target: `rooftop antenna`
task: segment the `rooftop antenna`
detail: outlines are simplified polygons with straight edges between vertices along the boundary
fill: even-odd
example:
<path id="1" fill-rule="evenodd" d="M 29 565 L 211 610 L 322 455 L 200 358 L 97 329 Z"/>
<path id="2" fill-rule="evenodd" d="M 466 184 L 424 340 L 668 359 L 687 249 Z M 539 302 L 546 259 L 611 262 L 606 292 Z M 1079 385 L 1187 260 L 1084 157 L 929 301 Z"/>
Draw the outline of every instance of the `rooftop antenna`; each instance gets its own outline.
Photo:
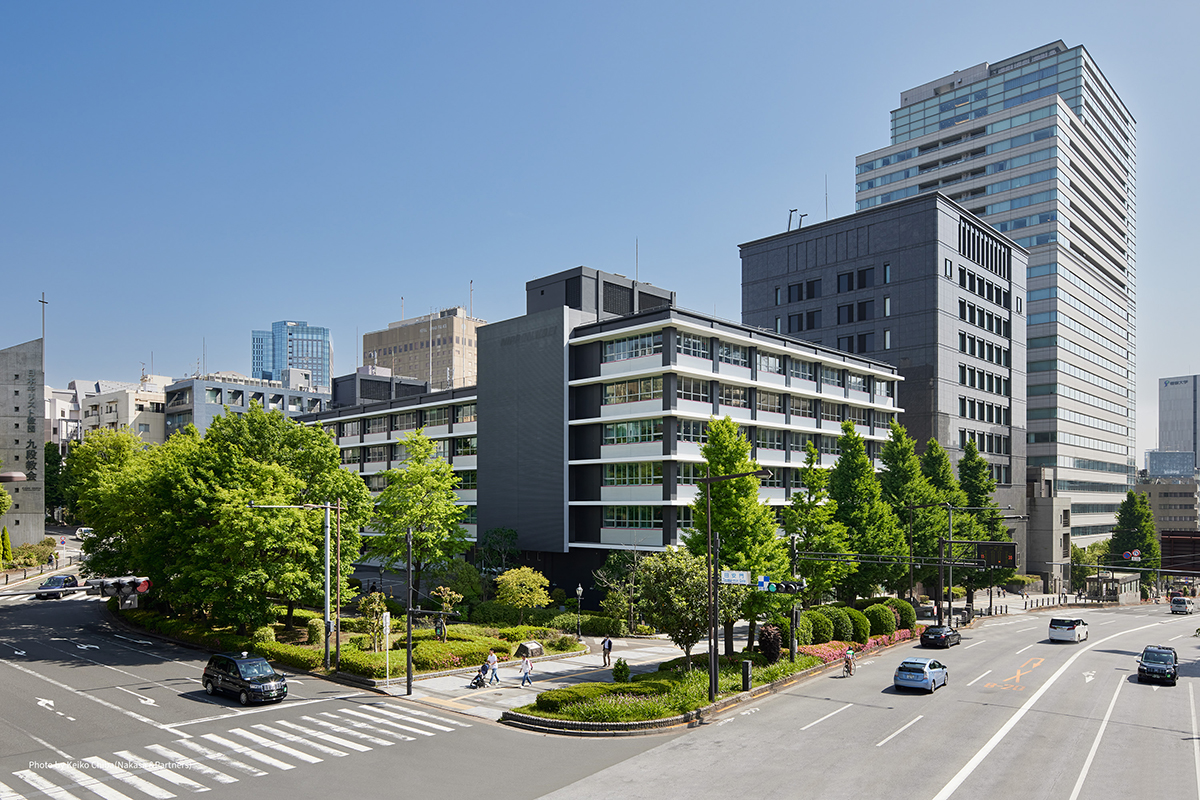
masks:
<path id="1" fill-rule="evenodd" d="M 401 296 L 401 321 L 403 321 L 404 317 L 404 298 L 405 297 Z"/>
<path id="2" fill-rule="evenodd" d="M 473 279 L 469 281 L 469 310 L 468 317 L 473 319 Z"/>
<path id="3" fill-rule="evenodd" d="M 639 283 L 639 268 L 640 264 L 639 259 L 639 242 L 637 237 L 635 237 L 635 283 Z"/>
<path id="4" fill-rule="evenodd" d="M 790 232 L 790 228 L 792 220 L 792 215 L 796 213 L 799 210 L 794 208 L 789 210 L 789 214 L 787 230 Z"/>
<path id="5" fill-rule="evenodd" d="M 804 217 L 808 216 L 808 213 L 798 214 L 797 223 L 797 231 L 802 227 L 802 221 Z"/>

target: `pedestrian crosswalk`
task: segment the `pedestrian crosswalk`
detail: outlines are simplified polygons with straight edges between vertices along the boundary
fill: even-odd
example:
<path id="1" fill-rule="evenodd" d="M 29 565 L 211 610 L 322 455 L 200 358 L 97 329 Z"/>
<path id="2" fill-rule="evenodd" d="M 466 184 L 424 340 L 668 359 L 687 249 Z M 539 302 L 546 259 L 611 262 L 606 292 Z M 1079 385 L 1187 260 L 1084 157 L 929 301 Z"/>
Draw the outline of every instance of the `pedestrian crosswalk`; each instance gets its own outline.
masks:
<path id="1" fill-rule="evenodd" d="M 182 793 L 199 793 L 244 780 L 418 740 L 471 725 L 416 709 L 379 703 L 345 707 L 303 715 L 296 720 L 281 719 L 231 728 L 221 733 L 205 733 L 163 744 L 144 745 L 144 756 L 132 750 L 114 751 L 114 759 L 95 755 L 80 759 L 31 763 L 29 768 L 11 772 L 16 781 L 0 782 L 0 800 L 28 800 L 22 792 L 55 800 L 83 800 L 94 795 L 107 800 L 170 800 Z"/>

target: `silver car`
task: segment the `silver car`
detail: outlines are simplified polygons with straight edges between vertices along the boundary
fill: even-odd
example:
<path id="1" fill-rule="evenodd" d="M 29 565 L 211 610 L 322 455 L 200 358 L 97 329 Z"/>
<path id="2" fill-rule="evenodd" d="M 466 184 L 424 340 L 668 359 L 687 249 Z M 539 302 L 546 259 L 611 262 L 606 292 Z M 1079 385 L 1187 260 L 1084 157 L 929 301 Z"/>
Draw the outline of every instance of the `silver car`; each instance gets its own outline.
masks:
<path id="1" fill-rule="evenodd" d="M 905 688 L 924 689 L 931 694 L 939 686 L 945 686 L 948 679 L 948 668 L 938 660 L 927 658 L 906 658 L 897 668 L 894 675 L 894 687 L 898 689 Z"/>

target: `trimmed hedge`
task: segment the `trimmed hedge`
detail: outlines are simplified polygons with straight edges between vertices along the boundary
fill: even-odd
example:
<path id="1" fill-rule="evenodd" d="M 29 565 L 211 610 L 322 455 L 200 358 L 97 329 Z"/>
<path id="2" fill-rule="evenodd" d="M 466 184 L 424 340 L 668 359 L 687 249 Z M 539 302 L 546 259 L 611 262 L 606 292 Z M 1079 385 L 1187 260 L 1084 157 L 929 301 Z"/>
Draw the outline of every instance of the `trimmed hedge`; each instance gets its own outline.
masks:
<path id="1" fill-rule="evenodd" d="M 843 641 L 853 641 L 854 633 L 854 628 L 846 609 L 827 605 L 815 607 L 813 611 L 824 616 L 831 622 L 833 627 L 832 640 Z"/>
<path id="2" fill-rule="evenodd" d="M 801 619 L 808 621 L 811 627 L 811 639 L 810 644 L 822 644 L 833 640 L 834 628 L 832 620 L 824 614 L 818 613 L 814 610 L 809 610 L 802 613 Z"/>
<path id="3" fill-rule="evenodd" d="M 845 610 L 850 619 L 853 629 L 853 641 L 860 644 L 866 644 L 870 637 L 871 633 L 871 623 L 864 613 L 854 608 L 846 608 Z"/>
<path id="4" fill-rule="evenodd" d="M 254 652 L 268 659 L 297 669 L 312 670 L 321 667 L 323 663 L 323 652 L 305 647 L 271 641 L 254 643 Z"/>
<path id="5" fill-rule="evenodd" d="M 450 641 L 444 643 L 436 641 L 424 641 L 414 644 L 413 653 L 414 669 L 429 671 L 452 669 L 482 665 L 487 659 L 491 649 L 495 649 L 498 659 L 502 662 L 508 660 L 511 655 L 510 644 L 493 639 L 480 642 Z"/>
<path id="6" fill-rule="evenodd" d="M 580 630 L 583 635 L 621 637 L 628 635 L 628 623 L 624 620 L 602 615 L 588 614 L 582 614 L 579 618 Z M 562 613 L 552 618 L 548 623 L 549 627 L 554 627 L 567 632 L 574 632 L 576 628 L 576 614 Z"/>
<path id="7" fill-rule="evenodd" d="M 897 625 L 898 612 L 893 608 L 887 605 L 881 603 L 866 607 L 863 613 L 870 622 L 870 635 L 874 636 L 883 635 L 889 635 L 895 632 Z"/>
<path id="8" fill-rule="evenodd" d="M 899 598 L 889 597 L 883 603 L 895 609 L 899 612 L 900 618 L 898 629 L 914 629 L 916 625 L 916 613 L 911 604 L 906 601 Z"/>
<path id="9" fill-rule="evenodd" d="M 535 705 L 540 710 L 553 713 L 560 711 L 563 707 L 595 699 L 607 695 L 618 694 L 628 696 L 645 696 L 667 693 L 670 689 L 673 682 L 660 680 L 645 680 L 634 683 L 585 683 L 559 689 L 555 689 L 540 693 L 537 697 Z"/>
<path id="10" fill-rule="evenodd" d="M 803 615 L 798 616 L 796 627 L 796 633 L 797 645 L 808 645 L 813 643 L 813 625 L 811 619 Z"/>
<path id="11" fill-rule="evenodd" d="M 560 630 L 556 628 L 539 626 L 525 625 L 499 629 L 496 633 L 497 637 L 511 643 L 517 643 L 534 640 L 540 641 L 560 636 Z"/>

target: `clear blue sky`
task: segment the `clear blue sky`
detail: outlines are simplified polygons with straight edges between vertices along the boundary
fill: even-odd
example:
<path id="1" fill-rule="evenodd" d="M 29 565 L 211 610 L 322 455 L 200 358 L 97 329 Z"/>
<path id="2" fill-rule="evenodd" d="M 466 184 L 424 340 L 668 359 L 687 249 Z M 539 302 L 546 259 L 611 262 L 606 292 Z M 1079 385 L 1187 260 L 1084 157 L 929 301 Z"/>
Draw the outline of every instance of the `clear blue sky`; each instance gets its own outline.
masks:
<path id="1" fill-rule="evenodd" d="M 525 281 L 581 264 L 632 276 L 637 239 L 641 279 L 676 290 L 680 305 L 736 320 L 740 317 L 739 243 L 783 231 L 791 207 L 818 221 L 833 217 L 853 212 L 854 156 L 888 144 L 889 116 L 902 90 L 983 61 L 994 61 L 1060 38 L 1087 47 L 1138 120 L 1139 452 L 1157 443 L 1157 377 L 1200 372 L 1200 314 L 1196 313 L 1197 88 L 1200 84 L 1194 41 L 1200 14 L 1198 3 L 1010 2 L 992 3 L 685 3 L 125 2 L 4 3 L 0 10 L 0 347 L 40 335 L 40 292 L 47 293 L 47 381 L 59 387 L 74 379 L 136 380 L 142 365 L 176 377 L 193 371 L 207 343 L 207 369 L 249 372 L 250 330 L 295 318 L 332 329 L 337 374 L 355 367 L 360 334 L 405 316 L 467 302 L 473 279 L 475 315 L 493 321 L 523 314 Z"/>

